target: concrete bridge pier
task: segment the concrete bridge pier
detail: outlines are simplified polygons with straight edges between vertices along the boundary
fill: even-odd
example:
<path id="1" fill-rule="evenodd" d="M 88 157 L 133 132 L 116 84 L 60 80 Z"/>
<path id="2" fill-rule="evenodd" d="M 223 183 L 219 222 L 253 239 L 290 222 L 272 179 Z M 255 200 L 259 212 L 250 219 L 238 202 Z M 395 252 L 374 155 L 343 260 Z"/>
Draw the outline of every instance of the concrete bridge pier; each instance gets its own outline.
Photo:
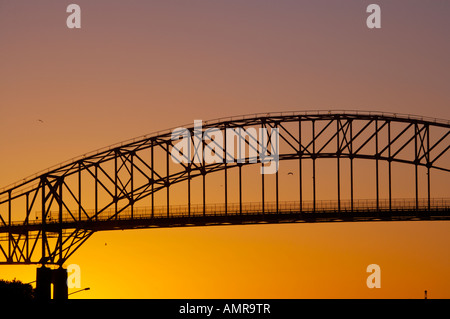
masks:
<path id="1" fill-rule="evenodd" d="M 36 299 L 43 301 L 52 299 L 63 300 L 68 299 L 67 273 L 67 269 L 60 267 L 56 269 L 51 269 L 47 267 L 43 266 L 37 269 L 36 282 Z M 53 296 L 51 296 L 51 286 L 53 283 Z"/>

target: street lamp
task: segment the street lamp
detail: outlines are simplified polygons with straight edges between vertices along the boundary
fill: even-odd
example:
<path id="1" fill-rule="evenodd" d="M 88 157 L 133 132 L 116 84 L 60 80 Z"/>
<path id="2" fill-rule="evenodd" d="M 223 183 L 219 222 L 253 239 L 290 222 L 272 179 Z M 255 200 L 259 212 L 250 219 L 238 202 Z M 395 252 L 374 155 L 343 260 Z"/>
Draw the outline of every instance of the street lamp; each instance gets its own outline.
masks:
<path id="1" fill-rule="evenodd" d="M 88 288 L 84 288 L 74 292 L 68 294 L 69 297 L 71 295 L 82 291 L 84 291 L 90 290 L 90 287 L 86 287 Z"/>

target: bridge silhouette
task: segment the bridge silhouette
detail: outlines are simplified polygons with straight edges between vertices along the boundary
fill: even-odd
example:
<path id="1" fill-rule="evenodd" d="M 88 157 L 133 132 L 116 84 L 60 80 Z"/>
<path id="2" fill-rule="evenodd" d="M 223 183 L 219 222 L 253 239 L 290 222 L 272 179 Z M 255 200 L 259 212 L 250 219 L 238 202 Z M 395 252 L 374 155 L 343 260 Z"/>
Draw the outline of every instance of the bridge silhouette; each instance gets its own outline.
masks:
<path id="1" fill-rule="evenodd" d="M 43 299 L 50 298 L 50 284 L 54 283 L 54 297 L 67 298 L 66 272 L 62 265 L 95 231 L 144 228 L 283 223 L 371 221 L 428 220 L 450 220 L 450 198 L 432 197 L 432 177 L 449 173 L 450 121 L 417 116 L 389 113 L 353 111 L 306 111 L 301 112 L 266 113 L 226 118 L 204 122 L 200 132 L 193 124 L 185 126 L 190 142 L 211 150 L 223 160 L 211 163 L 203 159 L 195 161 L 196 152 L 181 153 L 188 161 L 176 163 L 170 160 L 174 147 L 178 152 L 178 138 L 174 138 L 175 128 L 143 136 L 78 157 L 19 181 L 0 190 L 0 264 L 37 264 L 37 293 Z M 292 179 L 282 181 L 299 189 L 293 201 L 281 201 L 279 169 L 273 175 L 259 174 L 259 180 L 252 180 L 252 193 L 259 193 L 260 201 L 246 202 L 243 197 L 243 169 L 253 165 L 267 166 L 262 158 L 277 155 L 277 166 L 284 161 L 296 161 L 295 174 L 290 172 Z M 355 198 L 354 161 L 369 160 L 375 164 L 374 170 L 363 174 L 375 175 L 373 198 L 363 199 Z M 331 158 L 335 164 L 335 198 L 327 200 L 317 198 L 318 183 L 316 161 Z M 405 164 L 413 169 L 414 192 L 410 198 L 394 198 L 392 177 L 394 168 L 393 163 Z M 222 202 L 207 203 L 207 176 L 220 177 Z M 224 133 L 225 143 L 221 143 L 207 135 L 209 128 Z M 186 203 L 180 204 L 179 188 L 175 195 L 171 191 L 177 185 L 183 185 Z M 269 138 L 257 141 L 255 133 L 258 128 L 266 128 Z M 383 184 L 380 180 L 380 163 L 387 163 L 387 175 Z M 238 201 L 230 201 L 230 190 L 236 190 Z M 192 203 L 192 195 L 201 195 L 201 203 Z M 235 132 L 230 143 L 225 132 L 231 129 Z M 237 177 L 232 184 L 229 174 L 237 170 Z M 201 180 L 201 187 L 192 186 L 191 180 Z M 274 132 L 278 133 L 275 152 L 274 140 L 270 138 Z M 154 198 L 159 194 L 164 198 L 163 205 Z M 344 181 L 349 197 L 343 199 Z M 305 185 L 311 190 L 310 198 L 306 198 Z M 311 169 L 305 172 L 305 162 L 310 162 Z M 57 265 L 58 269 L 51 270 L 47 265 Z M 349 163 L 349 168 L 344 171 L 343 162 Z M 306 173 L 313 175 L 309 182 L 305 177 Z M 238 153 L 242 155 L 238 161 L 233 156 Z M 381 197 L 382 191 L 388 195 Z M 424 177 L 425 183 L 418 180 Z"/>

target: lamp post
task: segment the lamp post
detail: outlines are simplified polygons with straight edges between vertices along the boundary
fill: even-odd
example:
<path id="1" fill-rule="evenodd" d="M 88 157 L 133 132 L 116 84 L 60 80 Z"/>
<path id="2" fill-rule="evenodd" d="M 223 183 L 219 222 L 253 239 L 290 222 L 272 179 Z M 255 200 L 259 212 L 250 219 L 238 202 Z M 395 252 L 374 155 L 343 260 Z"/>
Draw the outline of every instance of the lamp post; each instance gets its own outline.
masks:
<path id="1" fill-rule="evenodd" d="M 76 293 L 84 291 L 90 290 L 90 287 L 86 287 L 88 288 L 84 288 L 74 292 L 68 294 L 68 296 L 69 296 Z"/>

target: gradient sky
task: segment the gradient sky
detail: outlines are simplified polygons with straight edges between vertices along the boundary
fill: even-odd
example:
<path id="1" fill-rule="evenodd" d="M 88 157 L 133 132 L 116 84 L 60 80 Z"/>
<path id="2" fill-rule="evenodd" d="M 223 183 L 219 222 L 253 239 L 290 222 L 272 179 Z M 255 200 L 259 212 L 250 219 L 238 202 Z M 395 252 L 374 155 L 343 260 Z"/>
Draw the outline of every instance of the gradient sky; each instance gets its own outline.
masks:
<path id="1" fill-rule="evenodd" d="M 192 122 L 248 113 L 321 109 L 371 110 L 413 114 L 450 119 L 450 40 L 450 2 L 443 0 L 425 1 L 247 1 L 75 1 L 82 9 L 82 28 L 78 30 L 66 28 L 68 1 L 0 1 L 0 144 L 3 150 L 0 159 L 0 187 L 68 159 L 126 139 Z M 78 263 L 82 271 L 82 286 L 92 288 L 73 297 L 101 298 L 422 298 L 426 288 L 430 298 L 450 298 L 449 222 L 378 222 L 341 224 L 229 226 L 96 233 L 67 263 Z M 11 279 L 15 277 L 26 282 L 35 280 L 35 266 L 0 266 L 0 278 Z M 378 2 L 382 11 L 382 29 L 370 31 L 366 26 L 366 6 Z M 366 266 L 373 263 L 381 265 L 382 289 L 367 289 Z"/>

